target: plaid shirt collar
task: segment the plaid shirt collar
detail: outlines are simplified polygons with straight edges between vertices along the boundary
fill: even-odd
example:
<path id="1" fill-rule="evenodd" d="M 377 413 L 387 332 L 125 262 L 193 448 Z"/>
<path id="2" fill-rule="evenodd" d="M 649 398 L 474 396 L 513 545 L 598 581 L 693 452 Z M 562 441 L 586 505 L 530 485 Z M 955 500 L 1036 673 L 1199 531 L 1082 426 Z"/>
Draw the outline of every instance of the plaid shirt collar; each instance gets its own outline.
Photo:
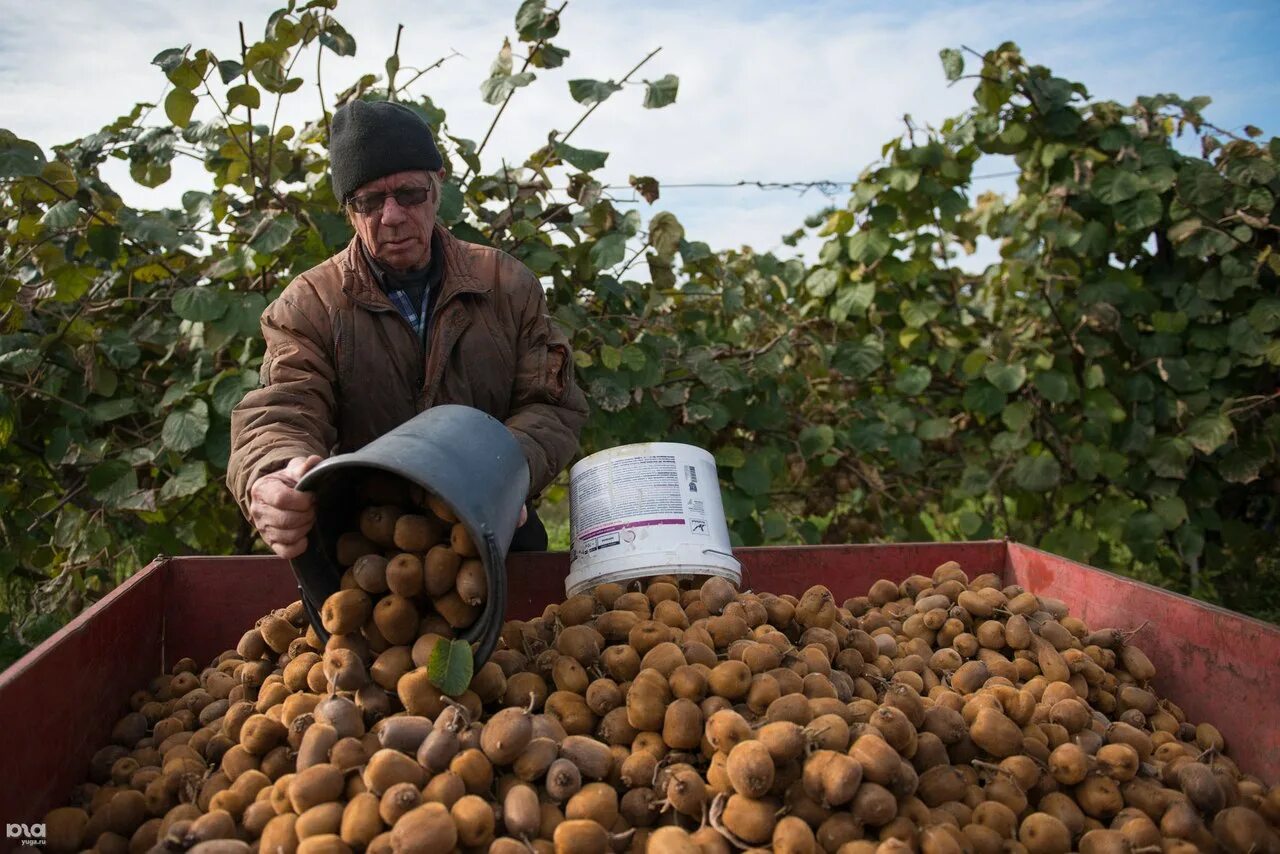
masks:
<path id="1" fill-rule="evenodd" d="M 413 329 L 421 342 L 425 343 L 431 311 L 443 271 L 442 255 L 443 251 L 439 237 L 433 233 L 431 259 L 426 269 L 407 274 L 398 274 L 384 268 L 361 243 L 360 248 L 367 265 L 381 289 Z"/>

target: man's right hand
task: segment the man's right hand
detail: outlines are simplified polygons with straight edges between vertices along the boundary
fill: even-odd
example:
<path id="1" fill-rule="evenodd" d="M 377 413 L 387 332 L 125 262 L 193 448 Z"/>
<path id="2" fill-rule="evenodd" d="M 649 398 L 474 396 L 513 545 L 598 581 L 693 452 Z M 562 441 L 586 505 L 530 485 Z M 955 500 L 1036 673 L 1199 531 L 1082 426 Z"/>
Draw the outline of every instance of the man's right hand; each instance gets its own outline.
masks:
<path id="1" fill-rule="evenodd" d="M 297 491 L 296 487 L 298 480 L 323 458 L 319 456 L 294 457 L 284 469 L 259 477 L 250 488 L 250 516 L 255 527 L 264 540 L 279 557 L 291 559 L 303 553 L 307 546 L 307 535 L 314 523 L 314 496 L 310 493 Z"/>

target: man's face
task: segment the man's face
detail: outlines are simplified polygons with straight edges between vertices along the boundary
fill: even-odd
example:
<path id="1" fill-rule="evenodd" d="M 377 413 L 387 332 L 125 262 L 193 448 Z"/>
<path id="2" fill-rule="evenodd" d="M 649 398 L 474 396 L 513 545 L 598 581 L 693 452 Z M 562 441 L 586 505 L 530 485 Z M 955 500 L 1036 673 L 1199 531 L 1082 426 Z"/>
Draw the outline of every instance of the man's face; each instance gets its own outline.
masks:
<path id="1" fill-rule="evenodd" d="M 393 174 L 368 183 L 353 193 L 348 206 L 353 227 L 370 253 L 388 267 L 400 273 L 424 266 L 429 256 L 431 235 L 435 221 L 435 198 L 429 173 L 421 170 Z M 428 192 L 422 203 L 402 207 L 393 193 L 414 189 Z M 385 194 L 381 207 L 366 213 L 359 212 L 361 203 L 375 202 Z"/>

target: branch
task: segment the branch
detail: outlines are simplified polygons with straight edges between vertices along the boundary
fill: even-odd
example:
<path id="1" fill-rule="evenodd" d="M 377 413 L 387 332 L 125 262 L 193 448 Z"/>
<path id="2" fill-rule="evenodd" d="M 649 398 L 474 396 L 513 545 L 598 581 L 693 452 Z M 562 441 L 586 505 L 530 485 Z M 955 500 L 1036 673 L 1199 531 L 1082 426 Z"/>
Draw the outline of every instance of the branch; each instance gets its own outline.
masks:
<path id="1" fill-rule="evenodd" d="M 404 24 L 398 24 L 393 48 L 393 56 L 397 58 L 396 68 L 398 71 L 398 63 L 400 42 L 402 33 L 404 29 Z M 388 75 L 387 100 L 394 102 L 396 93 L 395 82 L 395 72 L 391 71 Z"/>
<path id="2" fill-rule="evenodd" d="M 251 184 L 253 188 L 254 206 L 257 207 L 257 185 L 255 163 L 253 155 L 253 133 L 252 108 L 246 105 L 248 118 L 247 122 L 248 128 L 248 149 L 245 153 L 248 158 Z M 247 62 L 247 45 L 243 21 L 239 21 L 239 30 L 243 78 L 246 85 L 250 83 L 250 77 Z M 221 106 L 217 105 L 221 113 Z M 234 132 L 232 138 L 236 138 Z M 225 119 L 227 114 L 223 113 Z M 244 144 L 240 144 L 242 149 Z M 206 90 L 208 89 L 206 81 Z"/>
<path id="3" fill-rule="evenodd" d="M 324 44 L 317 39 L 316 78 L 316 85 L 318 90 L 322 114 L 322 120 L 325 130 L 325 143 L 327 148 L 329 144 L 330 127 L 329 126 L 329 115 L 326 105 L 326 101 L 322 86 L 321 65 L 324 49 Z M 322 19 L 322 29 L 328 18 L 328 13 L 326 12 Z"/>
<path id="4" fill-rule="evenodd" d="M 566 142 L 569 138 L 604 101 L 597 101 L 588 109 L 584 113 L 563 137 L 558 141 L 562 143 Z M 663 49 L 659 47 L 652 51 L 631 69 L 619 82 L 620 85 L 627 83 L 632 75 L 636 72 L 659 52 Z"/>
<path id="5" fill-rule="evenodd" d="M 502 115 L 516 90 L 512 89 L 504 99 L 485 134 L 475 153 L 477 158 L 485 147 Z M 524 73 L 530 65 L 533 56 L 547 39 L 543 38 L 538 40 L 525 58 L 519 73 Z M 567 0 L 552 14 L 553 17 L 558 17 L 568 4 Z M 460 182 L 464 183 L 471 174 L 471 169 L 469 165 Z"/>
<path id="6" fill-rule="evenodd" d="M 454 49 L 450 54 L 442 57 L 435 62 L 423 69 L 417 71 L 417 73 L 405 83 L 396 88 L 397 93 L 403 92 L 425 74 L 443 65 L 446 61 L 455 57 L 465 56 Z"/>

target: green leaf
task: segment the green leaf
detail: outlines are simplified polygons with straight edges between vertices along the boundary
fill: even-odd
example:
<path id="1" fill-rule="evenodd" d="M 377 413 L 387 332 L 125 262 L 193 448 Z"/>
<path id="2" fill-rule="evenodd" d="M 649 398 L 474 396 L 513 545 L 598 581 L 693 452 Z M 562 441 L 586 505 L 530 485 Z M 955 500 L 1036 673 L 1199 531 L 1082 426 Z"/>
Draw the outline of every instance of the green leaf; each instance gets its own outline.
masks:
<path id="1" fill-rule="evenodd" d="M 1266 334 L 1274 332 L 1280 328 L 1280 298 L 1267 297 L 1257 301 L 1248 312 L 1248 320 L 1250 324 L 1256 331 Z"/>
<path id="2" fill-rule="evenodd" d="M 78 202 L 74 199 L 68 199 L 57 203 L 49 208 L 41 218 L 41 223 L 54 230 L 68 228 L 75 224 L 78 218 L 80 207 Z"/>
<path id="3" fill-rule="evenodd" d="M 518 88 L 529 85 L 536 78 L 533 72 L 523 72 L 518 74 L 510 74 L 491 77 L 482 82 L 481 89 L 483 100 L 492 105 L 499 105 Z"/>
<path id="4" fill-rule="evenodd" d="M 556 154 L 563 160 L 583 172 L 589 172 L 603 167 L 609 156 L 607 152 L 585 149 L 579 149 L 558 141 L 555 145 Z"/>
<path id="5" fill-rule="evenodd" d="M 985 381 L 968 386 L 962 398 L 963 404 L 969 411 L 989 417 L 997 415 L 1004 409 L 1007 399 L 1006 394 Z"/>
<path id="6" fill-rule="evenodd" d="M 939 52 L 945 76 L 947 80 L 953 82 L 959 79 L 963 75 L 964 69 L 964 61 L 962 53 L 958 50 L 951 48 L 944 48 Z"/>
<path id="7" fill-rule="evenodd" d="M 175 292 L 172 301 L 174 311 L 180 318 L 195 322 L 207 322 L 217 320 L 227 311 L 227 302 L 222 291 L 215 286 L 181 288 Z"/>
<path id="8" fill-rule="evenodd" d="M 127 462 L 117 459 L 100 463 L 89 472 L 86 483 L 91 495 L 105 506 L 112 509 L 128 509 L 139 494 L 137 477 L 134 468 Z"/>
<path id="9" fill-rule="evenodd" d="M 984 368 L 983 375 L 991 384 L 1004 393 L 1011 394 L 1021 388 L 1026 378 L 1026 368 L 1021 364 L 1005 364 L 991 363 Z"/>
<path id="10" fill-rule="evenodd" d="M 1135 173 L 1112 167 L 1104 167 L 1098 171 L 1093 180 L 1092 191 L 1099 200 L 1105 203 L 1114 205 L 1135 197 L 1142 190 L 1141 181 Z"/>
<path id="11" fill-rule="evenodd" d="M 1015 401 L 1004 408 L 1001 414 L 1001 420 L 1011 431 L 1020 432 L 1033 422 L 1035 415 L 1035 409 L 1028 401 Z"/>
<path id="12" fill-rule="evenodd" d="M 529 42 L 550 38 L 556 35 L 559 30 L 559 16 L 549 14 L 545 8 L 545 0 L 524 0 L 518 9 L 515 18 L 515 26 L 521 40 Z"/>
<path id="13" fill-rule="evenodd" d="M 677 97 L 679 80 L 676 75 L 668 74 L 655 81 L 645 81 L 645 95 L 643 104 L 645 108 L 655 109 L 664 107 L 674 102 Z"/>
<path id="14" fill-rule="evenodd" d="M 108 422 L 133 413 L 138 409 L 136 398 L 130 397 L 105 400 L 89 406 L 89 415 L 95 422 L 102 423 Z"/>
<path id="15" fill-rule="evenodd" d="M 232 411 L 247 392 L 259 387 L 259 379 L 255 371 L 228 374 L 221 377 L 214 383 L 210 391 L 210 395 L 214 411 L 219 415 L 225 418 L 229 418 Z"/>
<path id="16" fill-rule="evenodd" d="M 437 214 L 439 220 L 447 224 L 457 223 L 462 217 L 464 200 L 461 190 L 453 181 L 445 181 L 441 187 L 441 199 Z"/>
<path id="17" fill-rule="evenodd" d="M 561 67 L 570 54 L 569 50 L 563 49 L 549 43 L 544 42 L 534 49 L 530 56 L 530 63 L 533 67 L 550 69 Z"/>
<path id="18" fill-rule="evenodd" d="M 835 440 L 835 434 L 833 428 L 828 425 L 811 425 L 802 429 L 798 437 L 798 442 L 802 455 L 811 458 L 821 455 L 834 446 Z"/>
<path id="19" fill-rule="evenodd" d="M 626 237 L 620 232 L 612 232 L 601 237 L 591 245 L 588 255 L 593 265 L 599 270 L 605 270 L 621 263 L 625 259 Z"/>
<path id="20" fill-rule="evenodd" d="M 154 56 L 150 64 L 156 65 L 167 74 L 177 68 L 182 62 L 190 45 L 181 48 L 173 48 L 165 49 Z"/>
<path id="21" fill-rule="evenodd" d="M 921 365 L 908 365 L 899 370 L 894 381 L 894 388 L 903 394 L 911 396 L 920 394 L 927 388 L 932 378 L 932 372 L 928 367 Z"/>
<path id="22" fill-rule="evenodd" d="M 259 334 L 261 317 L 267 305 L 266 296 L 257 292 L 232 292 L 227 294 L 227 311 L 216 322 L 217 326 L 230 334 L 242 337 L 254 337 Z"/>
<path id="23" fill-rule="evenodd" d="M 165 446 L 179 453 L 184 453 L 197 447 L 203 443 L 209 427 L 209 415 L 207 403 L 198 398 L 187 408 L 174 411 L 168 415 L 162 427 L 161 438 Z"/>
<path id="24" fill-rule="evenodd" d="M 813 297 L 822 298 L 827 296 L 834 292 L 840 280 L 840 276 L 838 272 L 832 269 L 824 267 L 818 267 L 811 272 L 805 282 L 806 289 Z"/>
<path id="25" fill-rule="evenodd" d="M 326 23 L 318 38 L 321 44 L 340 56 L 355 56 L 357 48 L 356 41 L 335 19 L 326 17 Z"/>
<path id="26" fill-rule="evenodd" d="M 603 102 L 612 94 L 621 90 L 622 86 L 611 80 L 603 81 L 588 79 L 575 79 L 568 82 L 570 93 L 574 100 L 588 106 Z"/>
<path id="27" fill-rule="evenodd" d="M 744 464 L 734 469 L 732 477 L 734 483 L 750 496 L 761 496 L 768 493 L 772 482 L 772 477 L 763 454 L 755 453 L 748 456 Z"/>
<path id="28" fill-rule="evenodd" d="M 715 450 L 715 459 L 717 466 L 727 468 L 738 468 L 745 464 L 747 458 L 742 449 L 736 446 L 725 446 Z"/>
<path id="29" fill-rule="evenodd" d="M 893 249 L 893 240 L 888 233 L 880 229 L 874 228 L 857 232 L 849 237 L 846 246 L 846 251 L 851 259 L 868 266 L 886 256 Z"/>
<path id="30" fill-rule="evenodd" d="M 1025 456 L 1018 460 L 1013 469 L 1013 479 L 1020 488 L 1030 492 L 1047 492 L 1059 484 L 1061 477 L 1061 466 L 1052 455 L 1045 453 L 1034 456 Z"/>
<path id="31" fill-rule="evenodd" d="M 1258 453 L 1250 453 L 1238 447 L 1225 454 L 1218 465 L 1218 471 L 1226 482 L 1241 484 L 1248 484 L 1254 482 L 1260 477 L 1263 470 L 1271 461 L 1271 455 L 1265 451 Z"/>
<path id="32" fill-rule="evenodd" d="M 202 83 L 202 75 L 191 60 L 183 59 L 179 64 L 167 72 L 168 78 L 176 88 L 190 92 L 197 88 Z"/>
<path id="33" fill-rule="evenodd" d="M 1163 207 L 1159 196 L 1150 190 L 1142 192 L 1134 198 L 1122 202 L 1116 206 L 1116 219 L 1117 223 L 1132 231 L 1146 231 L 1160 222 L 1163 212 Z"/>
<path id="34" fill-rule="evenodd" d="M 660 258 L 672 259 L 685 235 L 685 230 L 674 215 L 668 212 L 660 212 L 650 220 L 648 242 L 655 250 Z"/>
<path id="35" fill-rule="evenodd" d="M 920 328 L 936 318 L 942 312 L 942 306 L 932 299 L 915 302 L 904 300 L 899 307 L 899 312 L 905 324 L 910 328 Z"/>
<path id="36" fill-rule="evenodd" d="M 207 485 L 207 469 L 205 463 L 201 461 L 194 461 L 183 464 L 175 474 L 165 481 L 159 492 L 160 501 L 167 501 L 186 497 L 197 493 Z"/>
<path id="37" fill-rule="evenodd" d="M 473 677 L 474 665 L 473 653 L 468 642 L 460 638 L 451 640 L 440 640 L 435 646 L 427 663 L 429 681 L 446 696 L 455 697 L 462 695 L 468 688 Z"/>
<path id="38" fill-rule="evenodd" d="M 608 345 L 604 345 L 600 348 L 599 355 L 601 363 L 607 370 L 617 370 L 620 366 L 622 362 L 622 354 L 619 349 Z"/>
<path id="39" fill-rule="evenodd" d="M 847 376 L 857 379 L 865 379 L 877 371 L 883 363 L 883 354 L 879 349 L 863 344 L 852 344 L 847 342 L 839 345 L 831 361 L 832 368 Z"/>
<path id="40" fill-rule="evenodd" d="M 1153 473 L 1162 478 L 1182 479 L 1186 478 L 1186 471 L 1193 452 L 1191 445 L 1184 438 L 1161 436 L 1153 441 L 1146 459 Z"/>
<path id="41" fill-rule="evenodd" d="M 1229 440 L 1233 432 L 1233 426 L 1229 417 L 1224 414 L 1206 414 L 1196 418 L 1189 423 L 1183 434 L 1192 447 L 1206 455 L 1212 454 Z"/>
<path id="42" fill-rule="evenodd" d="M 638 372 L 644 369 L 648 361 L 645 351 L 640 347 L 636 345 L 627 345 L 621 350 L 622 358 L 622 366 L 633 372 Z"/>
<path id="43" fill-rule="evenodd" d="M 219 73 L 221 81 L 224 85 L 230 84 L 232 80 L 242 76 L 243 72 L 243 66 L 238 61 L 230 60 L 222 60 L 217 63 L 217 69 Z"/>
<path id="44" fill-rule="evenodd" d="M 1070 452 L 1071 465 L 1078 477 L 1084 481 L 1090 481 L 1094 479 L 1101 473 L 1102 465 L 1102 459 L 1097 447 L 1088 443 L 1080 443 L 1072 446 Z"/>
<path id="45" fill-rule="evenodd" d="M 256 109 L 260 108 L 261 98 L 258 88 L 250 84 L 242 84 L 230 88 L 227 92 L 228 105 L 233 106 L 241 106 Z"/>
<path id="46" fill-rule="evenodd" d="M 18 137 L 8 130 L 0 127 L 0 179 L 8 179 L 41 175 L 47 161 L 40 147 L 34 143 Z"/>
<path id="47" fill-rule="evenodd" d="M 0 354 L 0 369 L 17 374 L 24 374 L 30 371 L 40 364 L 42 359 L 42 354 L 39 349 L 31 348 L 17 348 Z"/>
<path id="48" fill-rule="evenodd" d="M 1152 510 L 1161 520 L 1166 530 L 1173 530 L 1188 521 L 1188 512 L 1185 501 L 1177 496 L 1169 496 L 1155 501 L 1152 505 Z"/>
<path id="49" fill-rule="evenodd" d="M 180 127 L 185 127 L 189 124 L 192 113 L 198 101 L 197 97 L 189 91 L 178 88 L 173 88 L 166 97 L 164 105 L 165 113 L 171 122 Z"/>
<path id="50" fill-rule="evenodd" d="M 291 214 L 283 213 L 275 213 L 262 220 L 255 229 L 252 237 L 249 243 L 255 251 L 265 254 L 276 254 L 287 245 L 298 228 L 298 222 Z"/>
<path id="51" fill-rule="evenodd" d="M 937 417 L 923 420 L 917 428 L 916 435 L 923 441 L 937 441 L 949 438 L 955 433 L 955 426 L 950 419 L 943 417 Z"/>
<path id="52" fill-rule="evenodd" d="M 1124 531 L 1124 538 L 1127 544 L 1134 546 L 1151 546 L 1164 535 L 1165 524 L 1159 515 L 1149 512 L 1136 513 L 1127 520 Z"/>
<path id="53" fill-rule="evenodd" d="M 829 311 L 829 315 L 834 322 L 842 323 L 850 317 L 864 315 L 874 300 L 877 286 L 871 281 L 852 283 L 840 288 L 836 298 Z"/>

